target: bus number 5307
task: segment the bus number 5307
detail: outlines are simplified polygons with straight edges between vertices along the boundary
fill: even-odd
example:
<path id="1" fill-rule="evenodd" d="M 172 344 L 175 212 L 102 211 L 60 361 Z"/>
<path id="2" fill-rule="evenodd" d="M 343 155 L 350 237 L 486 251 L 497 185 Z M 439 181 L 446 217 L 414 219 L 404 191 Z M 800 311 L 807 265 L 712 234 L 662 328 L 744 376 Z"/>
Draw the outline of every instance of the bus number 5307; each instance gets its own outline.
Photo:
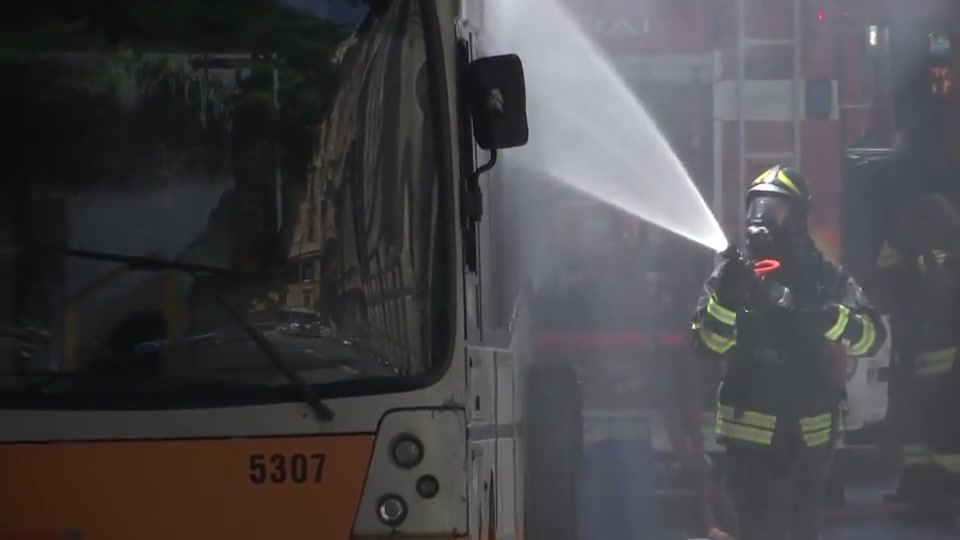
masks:
<path id="1" fill-rule="evenodd" d="M 297 484 L 312 483 L 318 483 L 322 482 L 325 455 L 320 453 L 308 454 L 299 453 L 289 454 L 281 454 L 253 454 L 249 456 L 249 478 L 252 483 L 260 485 L 269 483 L 274 484 L 293 483 Z"/>

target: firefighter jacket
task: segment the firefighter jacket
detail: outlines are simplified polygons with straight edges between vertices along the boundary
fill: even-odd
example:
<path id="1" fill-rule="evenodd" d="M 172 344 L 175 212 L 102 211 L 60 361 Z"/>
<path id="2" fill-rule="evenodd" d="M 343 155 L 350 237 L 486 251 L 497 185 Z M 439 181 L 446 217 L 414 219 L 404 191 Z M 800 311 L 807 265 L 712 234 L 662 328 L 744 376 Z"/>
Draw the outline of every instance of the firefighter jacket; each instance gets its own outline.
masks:
<path id="1" fill-rule="evenodd" d="M 883 247 L 877 263 L 878 269 L 888 277 L 889 284 L 896 292 L 891 325 L 895 358 L 898 373 L 917 379 L 932 379 L 941 378 L 951 372 L 956 364 L 960 345 L 960 304 L 957 297 L 957 285 L 960 281 L 960 254 L 949 253 L 944 249 L 931 249 L 925 254 L 908 254 L 887 243 Z"/>
<path id="2" fill-rule="evenodd" d="M 798 305 L 819 306 L 818 313 L 833 312 L 832 321 L 812 323 L 815 318 L 809 310 L 789 310 L 776 308 L 744 309 L 734 312 L 718 303 L 716 291 L 723 266 L 729 262 L 721 261 L 705 283 L 692 323 L 694 347 L 716 360 L 725 360 L 725 372 L 718 396 L 716 431 L 719 443 L 770 446 L 776 434 L 809 447 L 825 446 L 839 427 L 838 409 L 842 390 L 834 378 L 835 346 L 842 345 L 851 357 L 873 356 L 886 341 L 886 329 L 876 310 L 871 306 L 854 280 L 817 252 L 810 254 L 803 286 L 793 293 Z"/>

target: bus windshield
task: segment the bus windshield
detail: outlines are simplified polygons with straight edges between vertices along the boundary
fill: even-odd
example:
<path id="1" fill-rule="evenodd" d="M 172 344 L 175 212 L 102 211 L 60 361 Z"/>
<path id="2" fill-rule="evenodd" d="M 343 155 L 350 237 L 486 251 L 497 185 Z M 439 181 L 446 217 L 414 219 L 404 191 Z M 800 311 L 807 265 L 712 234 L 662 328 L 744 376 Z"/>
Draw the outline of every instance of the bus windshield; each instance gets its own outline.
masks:
<path id="1" fill-rule="evenodd" d="M 63 400 L 80 402 L 189 399 L 191 388 L 204 395 L 269 396 L 293 384 L 246 329 L 252 329 L 270 344 L 285 365 L 325 396 L 347 387 L 351 394 L 382 391 L 423 378 L 446 365 L 439 321 L 450 315 L 445 234 L 435 126 L 439 89 L 429 74 L 426 36 L 418 0 L 232 0 L 228 2 L 129 0 L 122 2 L 79 2 L 5 14 L 4 57 L 5 126 L 18 142 L 0 206 L 0 376 L 0 406 Z"/>

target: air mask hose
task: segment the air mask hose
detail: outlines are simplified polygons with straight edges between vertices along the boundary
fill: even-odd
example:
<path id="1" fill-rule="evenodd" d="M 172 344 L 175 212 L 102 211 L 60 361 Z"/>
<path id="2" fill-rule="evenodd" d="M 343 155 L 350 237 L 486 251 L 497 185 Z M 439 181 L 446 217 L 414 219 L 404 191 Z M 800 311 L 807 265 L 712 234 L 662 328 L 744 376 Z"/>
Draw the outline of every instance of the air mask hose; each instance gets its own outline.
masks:
<path id="1" fill-rule="evenodd" d="M 753 262 L 752 265 L 755 275 L 760 277 L 774 272 L 781 268 L 781 262 L 775 259 L 769 258 Z M 742 252 L 733 245 L 732 245 L 720 253 L 720 256 L 733 263 L 745 266 L 750 264 Z"/>
<path id="2" fill-rule="evenodd" d="M 764 259 L 753 263 L 754 272 L 759 277 L 775 272 L 781 267 L 781 263 L 775 259 Z"/>

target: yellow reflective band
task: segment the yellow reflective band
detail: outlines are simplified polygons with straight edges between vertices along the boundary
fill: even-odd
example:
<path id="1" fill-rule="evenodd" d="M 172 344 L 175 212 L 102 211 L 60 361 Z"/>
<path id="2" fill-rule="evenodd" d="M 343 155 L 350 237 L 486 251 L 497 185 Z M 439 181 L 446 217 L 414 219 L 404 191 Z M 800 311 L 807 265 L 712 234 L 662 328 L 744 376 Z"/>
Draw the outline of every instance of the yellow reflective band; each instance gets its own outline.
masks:
<path id="1" fill-rule="evenodd" d="M 932 457 L 933 462 L 942 467 L 951 473 L 960 473 L 960 454 L 933 454 Z"/>
<path id="2" fill-rule="evenodd" d="M 877 335 L 875 327 L 872 321 L 868 318 L 859 314 L 857 317 L 862 324 L 862 334 L 859 340 L 852 346 L 845 342 L 849 354 L 855 356 L 860 356 L 867 353 L 875 343 Z"/>
<path id="3" fill-rule="evenodd" d="M 904 461 L 904 465 L 928 465 L 934 463 L 933 456 L 928 454 L 926 455 L 911 455 L 905 456 Z"/>
<path id="4" fill-rule="evenodd" d="M 850 309 L 845 306 L 838 305 L 838 317 L 834 324 L 824 335 L 831 341 L 838 341 L 846 329 L 849 322 Z"/>
<path id="5" fill-rule="evenodd" d="M 900 261 L 900 256 L 899 251 L 888 243 L 885 242 L 878 257 L 877 266 L 880 268 L 889 268 L 897 265 Z"/>
<path id="6" fill-rule="evenodd" d="M 933 253 L 936 259 L 939 264 L 943 264 L 946 260 L 947 254 L 945 250 L 939 249 L 934 249 Z"/>
<path id="7" fill-rule="evenodd" d="M 717 302 L 715 297 L 710 297 L 707 307 L 707 313 L 711 315 L 714 319 L 723 324 L 730 326 L 734 326 L 736 322 L 736 313 L 724 307 Z"/>
<path id="8" fill-rule="evenodd" d="M 960 473 L 960 454 L 937 454 L 927 447 L 919 445 L 910 445 L 904 447 L 904 461 L 906 465 L 937 465 L 951 473 Z"/>
<path id="9" fill-rule="evenodd" d="M 804 432 L 808 432 L 815 431 L 831 427 L 832 423 L 831 414 L 827 413 L 813 417 L 805 417 L 800 419 L 799 422 L 801 427 Z"/>
<path id="10" fill-rule="evenodd" d="M 753 411 L 744 411 L 738 417 L 734 408 L 728 405 L 719 405 L 717 411 L 717 419 L 730 421 L 754 427 L 770 430 L 772 431 L 776 425 L 777 418 L 774 416 Z"/>
<path id="11" fill-rule="evenodd" d="M 926 376 L 940 375 L 949 371 L 953 366 L 956 360 L 958 348 L 952 347 L 918 355 L 916 362 L 916 371 L 917 375 Z"/>
<path id="12" fill-rule="evenodd" d="M 805 443 L 810 447 L 826 444 L 830 439 L 832 423 L 832 416 L 828 413 L 816 416 L 800 418 L 799 422 Z"/>
<path id="13" fill-rule="evenodd" d="M 907 465 L 926 465 L 934 463 L 933 455 L 927 447 L 920 445 L 907 445 L 903 447 L 904 453 L 904 463 Z"/>
<path id="14" fill-rule="evenodd" d="M 765 171 L 754 180 L 751 185 L 757 185 L 764 182 L 768 182 L 772 181 L 775 177 L 772 173 L 773 173 L 773 169 L 769 169 Z"/>
<path id="15" fill-rule="evenodd" d="M 804 433 L 803 436 L 805 442 L 808 447 L 813 447 L 822 445 L 828 443 L 830 439 L 830 428 L 818 432 L 808 433 Z"/>
<path id="16" fill-rule="evenodd" d="M 726 352 L 734 346 L 736 342 L 736 338 L 732 337 L 724 337 L 704 327 L 700 327 L 698 334 L 703 343 L 711 350 L 719 354 L 722 354 Z"/>
<path id="17" fill-rule="evenodd" d="M 797 195 L 802 196 L 802 194 L 790 178 L 781 170 L 777 170 L 775 175 L 774 173 L 774 169 L 769 169 L 756 178 L 751 185 L 755 186 L 761 183 L 771 183 L 775 180 L 778 180 Z"/>
<path id="18" fill-rule="evenodd" d="M 800 191 L 788 176 L 781 170 L 777 172 L 776 178 L 792 191 L 799 196 L 803 196 Z"/>
<path id="19" fill-rule="evenodd" d="M 773 431 L 741 425 L 718 419 L 716 427 L 716 434 L 726 438 L 748 442 L 764 445 L 771 445 L 773 437 Z"/>

